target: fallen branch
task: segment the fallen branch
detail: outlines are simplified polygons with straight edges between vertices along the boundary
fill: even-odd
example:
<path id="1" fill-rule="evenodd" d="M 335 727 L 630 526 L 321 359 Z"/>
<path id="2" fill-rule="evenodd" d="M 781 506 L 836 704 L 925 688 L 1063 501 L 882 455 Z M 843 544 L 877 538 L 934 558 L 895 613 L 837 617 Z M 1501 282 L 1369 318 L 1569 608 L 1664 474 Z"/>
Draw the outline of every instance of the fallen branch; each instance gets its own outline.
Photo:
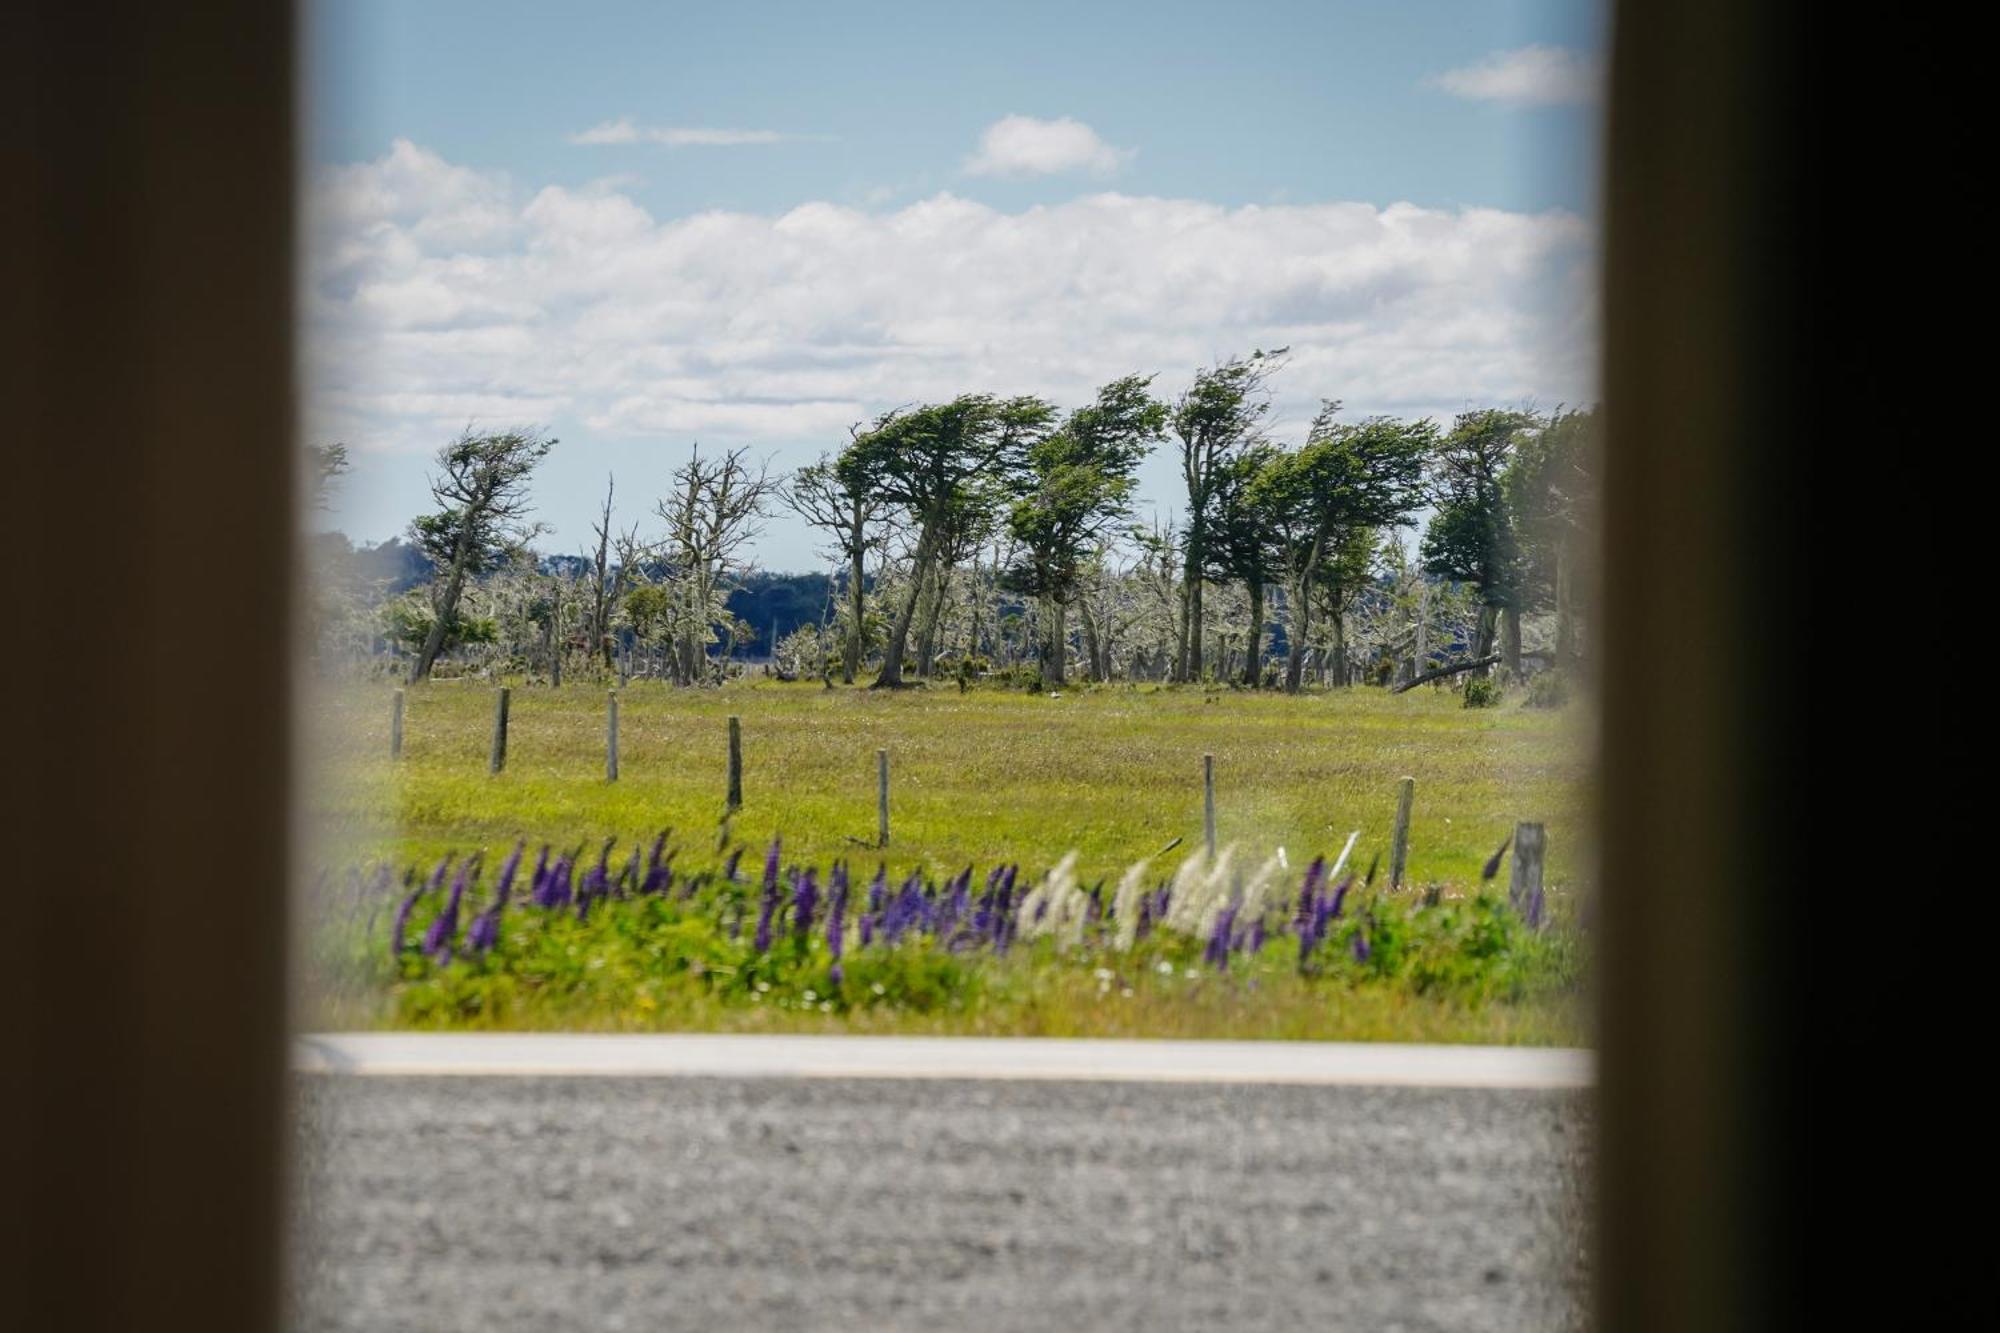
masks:
<path id="1" fill-rule="evenodd" d="M 1464 672 L 1488 667 L 1500 663 L 1501 655 L 1495 654 L 1486 657 L 1440 668 L 1421 674 L 1392 688 L 1391 693 L 1398 694 L 1425 683 Z"/>

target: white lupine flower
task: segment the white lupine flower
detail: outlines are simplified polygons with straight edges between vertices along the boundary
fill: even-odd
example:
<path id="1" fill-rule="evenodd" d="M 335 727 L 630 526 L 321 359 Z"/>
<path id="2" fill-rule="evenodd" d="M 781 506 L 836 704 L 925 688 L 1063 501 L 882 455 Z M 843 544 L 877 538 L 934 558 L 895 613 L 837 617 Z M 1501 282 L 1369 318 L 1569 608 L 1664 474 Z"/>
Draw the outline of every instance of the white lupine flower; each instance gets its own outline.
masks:
<path id="1" fill-rule="evenodd" d="M 1144 876 L 1152 858 L 1148 857 L 1132 864 L 1122 876 L 1113 899 L 1113 913 L 1116 924 L 1114 947 L 1121 952 L 1129 951 L 1136 941 L 1140 902 L 1144 894 Z"/>
<path id="2" fill-rule="evenodd" d="M 1078 854 L 1073 850 L 1063 857 L 1044 879 L 1022 902 L 1020 919 L 1023 932 L 1030 937 L 1046 935 L 1057 939 L 1059 946 L 1066 949 L 1081 943 L 1089 899 L 1078 886 L 1074 871 Z"/>

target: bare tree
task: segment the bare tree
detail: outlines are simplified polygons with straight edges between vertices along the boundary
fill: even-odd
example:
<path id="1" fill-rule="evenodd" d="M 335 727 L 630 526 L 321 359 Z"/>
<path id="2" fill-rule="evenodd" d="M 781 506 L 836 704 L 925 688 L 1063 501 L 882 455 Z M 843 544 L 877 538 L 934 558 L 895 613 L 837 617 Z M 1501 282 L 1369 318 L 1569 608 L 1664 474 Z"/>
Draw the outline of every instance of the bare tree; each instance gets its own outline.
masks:
<path id="1" fill-rule="evenodd" d="M 726 611 L 727 581 L 748 569 L 743 551 L 759 534 L 778 486 L 763 464 L 752 465 L 744 447 L 704 459 L 697 444 L 689 461 L 673 474 L 673 491 L 657 503 L 657 512 L 667 525 L 666 554 L 673 565 L 673 611 L 678 651 L 677 676 L 686 684 L 701 676 L 713 628 L 733 625 Z"/>
<path id="2" fill-rule="evenodd" d="M 439 451 L 429 487 L 440 509 L 412 521 L 411 539 L 443 574 L 432 588 L 432 624 L 410 673 L 412 683 L 428 679 L 453 627 L 466 580 L 500 566 L 523 549 L 540 529 L 525 519 L 530 510 L 528 484 L 534 469 L 558 441 L 539 428 L 522 427 L 498 433 L 477 435 L 469 429 Z"/>

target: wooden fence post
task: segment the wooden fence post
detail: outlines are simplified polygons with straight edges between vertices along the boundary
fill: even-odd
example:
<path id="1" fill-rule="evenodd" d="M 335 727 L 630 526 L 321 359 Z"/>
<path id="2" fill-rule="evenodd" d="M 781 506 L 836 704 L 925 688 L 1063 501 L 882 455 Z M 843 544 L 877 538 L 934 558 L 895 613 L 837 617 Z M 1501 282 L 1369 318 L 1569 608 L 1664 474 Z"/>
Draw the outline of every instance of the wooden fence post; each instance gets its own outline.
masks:
<path id="1" fill-rule="evenodd" d="M 1204 755 L 1204 829 L 1207 854 L 1212 860 L 1216 853 L 1217 839 L 1214 776 L 1214 755 L 1210 753 Z"/>
<path id="2" fill-rule="evenodd" d="M 392 760 L 400 759 L 403 747 L 405 702 L 405 691 L 399 688 L 394 691 L 390 724 L 390 756 Z"/>
<path id="3" fill-rule="evenodd" d="M 1389 868 L 1389 886 L 1392 891 L 1400 889 L 1406 874 L 1409 832 L 1413 810 L 1414 792 L 1414 777 L 1406 776 L 1400 780 L 1398 801 L 1392 835 Z"/>
<path id="4" fill-rule="evenodd" d="M 608 691 L 607 696 L 608 702 L 607 727 L 606 782 L 616 782 L 619 777 L 619 694 L 615 691 Z"/>
<path id="5" fill-rule="evenodd" d="M 731 714 L 728 719 L 728 772 L 727 809 L 731 811 L 739 809 L 742 804 L 742 761 L 740 717 Z"/>
<path id="6" fill-rule="evenodd" d="M 887 749 L 877 749 L 878 788 L 878 846 L 885 847 L 889 845 L 890 837 L 889 804 L 889 757 Z"/>
<path id="7" fill-rule="evenodd" d="M 1542 892 L 1544 859 L 1546 841 L 1544 825 L 1538 822 L 1521 822 L 1516 825 L 1513 843 L 1509 898 L 1510 903 L 1517 911 L 1528 913 L 1531 905 L 1539 900 Z"/>
<path id="8" fill-rule="evenodd" d="M 502 771 L 506 759 L 510 688 L 503 686 L 498 689 L 496 696 L 491 747 L 489 762 L 489 773 L 496 774 Z"/>

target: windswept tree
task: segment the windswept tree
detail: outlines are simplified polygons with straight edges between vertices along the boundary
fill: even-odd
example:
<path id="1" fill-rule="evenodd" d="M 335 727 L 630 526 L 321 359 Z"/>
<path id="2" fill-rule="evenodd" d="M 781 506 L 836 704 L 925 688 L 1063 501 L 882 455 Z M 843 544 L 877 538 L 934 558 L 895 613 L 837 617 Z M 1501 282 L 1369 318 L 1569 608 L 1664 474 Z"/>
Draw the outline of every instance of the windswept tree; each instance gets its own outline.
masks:
<path id="1" fill-rule="evenodd" d="M 1577 661 L 1577 607 L 1583 601 L 1578 584 L 1589 572 L 1588 548 L 1595 531 L 1597 416 L 1595 410 L 1557 411 L 1541 430 L 1523 438 L 1501 480 L 1520 553 L 1520 599 L 1527 608 L 1553 607 L 1555 615 L 1555 657 L 1558 665 L 1568 669 Z"/>
<path id="2" fill-rule="evenodd" d="M 1431 497 L 1435 512 L 1421 543 L 1420 556 L 1425 572 L 1475 587 L 1481 606 L 1474 656 L 1482 659 L 1494 653 L 1496 635 L 1504 639 L 1501 650 L 1504 669 L 1520 672 L 1520 579 L 1518 539 L 1500 481 L 1519 443 L 1541 425 L 1537 417 L 1528 411 L 1486 409 L 1460 414 L 1432 452 Z"/>
<path id="3" fill-rule="evenodd" d="M 672 565 L 678 679 L 692 684 L 705 674 L 706 650 L 718 627 L 730 634 L 732 644 L 740 635 L 725 607 L 729 581 L 747 571 L 746 548 L 760 533 L 778 484 L 762 465 L 752 465 L 744 447 L 704 459 L 697 445 L 688 462 L 673 473 L 673 490 L 658 502 L 657 511 L 666 524 L 665 555 Z"/>
<path id="4" fill-rule="evenodd" d="M 824 454 L 816 462 L 796 471 L 784 491 L 785 502 L 804 521 L 828 535 L 831 555 L 846 566 L 846 622 L 842 651 L 842 683 L 852 684 L 862 665 L 866 617 L 866 561 L 869 553 L 880 548 L 885 540 L 884 525 L 877 521 L 884 502 L 870 491 L 853 487 L 843 480 L 835 459 Z M 857 427 L 850 437 L 860 436 Z"/>
<path id="5" fill-rule="evenodd" d="M 1277 559 L 1277 516 L 1271 508 L 1273 493 L 1259 482 L 1269 470 L 1286 459 L 1282 450 L 1271 443 L 1253 443 L 1226 459 L 1217 472 L 1214 513 L 1209 527 L 1207 576 L 1223 582 L 1242 582 L 1248 595 L 1246 651 L 1241 683 L 1254 689 L 1261 681 L 1264 636 L 1266 587 L 1272 580 Z"/>
<path id="6" fill-rule="evenodd" d="M 351 471 L 348 446 L 342 442 L 323 445 L 309 444 L 305 446 L 306 497 L 309 507 L 315 511 L 326 511 L 330 506 L 332 493 L 340 478 Z"/>
<path id="7" fill-rule="evenodd" d="M 1016 543 L 1016 561 L 1009 571 L 1009 586 L 1041 600 L 1042 672 L 1050 683 L 1064 683 L 1067 654 L 1066 610 L 1075 597 L 1088 561 L 1100 550 L 1104 535 L 1129 514 L 1136 469 L 1163 434 L 1168 408 L 1149 393 L 1150 376 L 1131 375 L 1103 386 L 1093 404 L 1073 411 L 1061 427 L 1028 444 L 1019 495 L 1008 512 L 1008 528 Z"/>
<path id="8" fill-rule="evenodd" d="M 1436 429 L 1429 420 L 1409 422 L 1379 416 L 1352 424 L 1336 421 L 1340 403 L 1328 399 L 1310 427 L 1305 445 L 1267 467 L 1254 487 L 1261 510 L 1270 515 L 1286 584 L 1288 653 L 1284 688 L 1293 693 L 1300 688 L 1315 596 L 1326 606 L 1330 620 L 1337 683 L 1345 684 L 1344 610 L 1366 573 L 1381 527 L 1409 524 L 1420 501 L 1425 466 L 1437 443 Z"/>
<path id="9" fill-rule="evenodd" d="M 1002 399 L 979 393 L 946 402 L 887 413 L 852 441 L 835 466 L 841 486 L 872 495 L 901 514 L 914 534 L 909 585 L 893 615 L 884 663 L 876 687 L 900 687 L 911 627 L 927 587 L 950 550 L 976 527 L 975 516 L 995 512 L 1029 445 L 1047 432 L 1056 412 L 1045 400 L 1029 397 Z"/>
<path id="10" fill-rule="evenodd" d="M 1179 443 L 1182 475 L 1189 503 L 1182 542 L 1184 597 L 1175 677 L 1186 682 L 1201 678 L 1203 667 L 1203 577 L 1213 562 L 1212 529 L 1216 519 L 1219 488 L 1230 459 L 1263 439 L 1262 424 L 1271 404 L 1264 387 L 1270 375 L 1282 365 L 1287 348 L 1269 352 L 1257 351 L 1247 358 L 1233 358 L 1197 372 L 1192 385 L 1174 402 L 1169 423 Z"/>
<path id="11" fill-rule="evenodd" d="M 433 619 L 409 674 L 412 682 L 427 680 L 453 628 L 466 582 L 514 560 L 540 529 L 525 518 L 531 511 L 529 484 L 533 472 L 557 441 L 538 428 L 525 427 L 481 435 L 468 430 L 439 451 L 429 485 L 438 509 L 411 522 L 410 537 L 436 571 L 431 594 Z"/>

